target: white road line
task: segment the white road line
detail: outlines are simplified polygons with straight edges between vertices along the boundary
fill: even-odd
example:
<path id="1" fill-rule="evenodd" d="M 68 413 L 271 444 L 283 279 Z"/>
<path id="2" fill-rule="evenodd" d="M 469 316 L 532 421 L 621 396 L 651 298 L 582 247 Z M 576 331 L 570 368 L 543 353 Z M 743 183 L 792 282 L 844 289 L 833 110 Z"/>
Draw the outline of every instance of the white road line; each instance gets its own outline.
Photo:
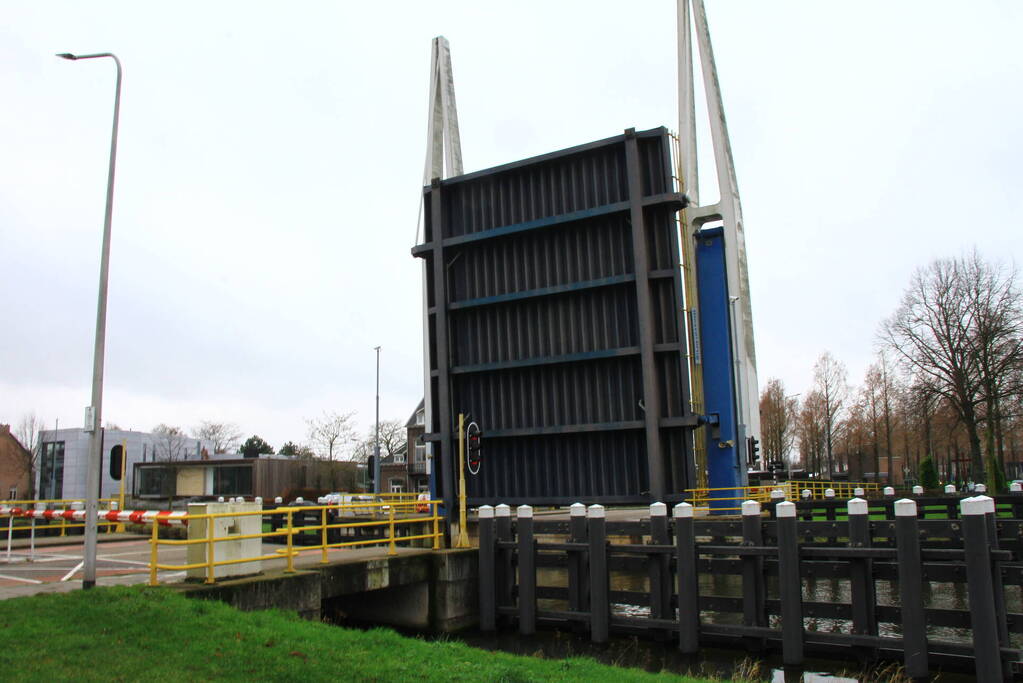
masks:
<path id="1" fill-rule="evenodd" d="M 61 579 L 61 582 L 66 582 L 76 573 L 83 567 L 84 561 L 78 564 Z"/>
<path id="2" fill-rule="evenodd" d="M 39 580 L 19 577 L 4 575 L 0 574 L 0 579 L 2 579 L 25 582 L 32 584 L 42 584 L 43 582 Z"/>
<path id="3" fill-rule="evenodd" d="M 151 552 L 147 549 L 140 549 L 136 551 L 117 553 L 103 553 L 100 557 L 118 557 L 128 555 L 144 555 L 148 556 Z"/>
<path id="4" fill-rule="evenodd" d="M 127 560 L 116 559 L 105 556 L 98 558 L 97 562 L 108 562 L 128 564 L 149 567 L 149 562 L 143 562 Z"/>

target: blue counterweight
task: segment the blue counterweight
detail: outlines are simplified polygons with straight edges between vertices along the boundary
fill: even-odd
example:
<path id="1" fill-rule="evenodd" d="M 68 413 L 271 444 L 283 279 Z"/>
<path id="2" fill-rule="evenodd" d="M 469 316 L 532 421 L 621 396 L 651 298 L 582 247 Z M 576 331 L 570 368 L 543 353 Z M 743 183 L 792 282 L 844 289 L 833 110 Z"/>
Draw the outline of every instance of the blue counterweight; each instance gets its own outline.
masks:
<path id="1" fill-rule="evenodd" d="M 701 337 L 704 410 L 709 416 L 716 416 L 718 424 L 706 427 L 707 481 L 710 489 L 711 509 L 736 508 L 741 503 L 742 490 L 747 480 L 743 454 L 745 443 L 737 418 L 734 351 L 725 259 L 724 231 L 721 226 L 701 230 L 695 234 L 696 246 L 695 250 L 699 304 L 699 333 Z"/>

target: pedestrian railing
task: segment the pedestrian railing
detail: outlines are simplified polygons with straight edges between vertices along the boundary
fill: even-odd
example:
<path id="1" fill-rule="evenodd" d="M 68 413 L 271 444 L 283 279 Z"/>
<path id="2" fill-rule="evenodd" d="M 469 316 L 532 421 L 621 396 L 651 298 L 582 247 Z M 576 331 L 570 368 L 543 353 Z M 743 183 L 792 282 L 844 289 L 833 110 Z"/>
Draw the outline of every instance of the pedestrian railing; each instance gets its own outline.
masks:
<path id="1" fill-rule="evenodd" d="M 151 532 L 150 585 L 159 585 L 159 571 L 174 571 L 205 570 L 205 583 L 216 583 L 216 567 L 264 561 L 284 560 L 286 573 L 295 572 L 295 558 L 304 553 L 320 552 L 322 565 L 329 562 L 329 551 L 334 549 L 385 546 L 390 556 L 396 554 L 398 546 L 417 542 L 428 542 L 433 549 L 439 549 L 443 543 L 442 518 L 438 513 L 439 500 L 414 500 L 399 502 L 393 500 L 380 502 L 325 504 L 321 505 L 280 507 L 271 509 L 194 514 L 185 514 L 181 519 L 183 524 L 204 522 L 205 533 L 202 537 L 183 539 L 160 538 L 158 525 L 154 525 Z M 258 516 L 263 530 L 257 533 L 217 535 L 215 521 L 228 518 L 237 520 Z M 205 550 L 202 561 L 181 563 L 160 562 L 160 548 L 202 546 Z M 218 544 L 250 540 L 260 539 L 260 550 L 258 554 L 219 559 Z M 284 547 L 270 553 L 263 551 L 263 543 L 281 543 Z"/>
<path id="2" fill-rule="evenodd" d="M 883 487 L 879 482 L 820 481 L 822 480 L 793 480 L 785 483 L 792 490 L 792 495 L 789 499 L 794 501 L 798 497 L 820 499 L 831 497 L 842 499 L 847 499 L 855 497 L 873 497 L 881 494 Z M 809 496 L 804 493 L 810 491 Z"/>

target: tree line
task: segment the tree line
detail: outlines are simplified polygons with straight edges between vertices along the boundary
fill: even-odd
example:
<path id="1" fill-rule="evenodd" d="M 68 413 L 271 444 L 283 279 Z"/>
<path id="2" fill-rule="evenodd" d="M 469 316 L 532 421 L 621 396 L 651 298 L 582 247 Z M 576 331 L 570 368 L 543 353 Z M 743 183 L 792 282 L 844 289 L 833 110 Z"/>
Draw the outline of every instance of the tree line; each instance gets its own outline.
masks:
<path id="1" fill-rule="evenodd" d="M 780 379 L 769 379 L 760 395 L 761 447 L 767 460 L 787 462 L 825 480 L 846 474 L 850 479 L 874 479 L 894 483 L 910 480 L 987 483 L 992 490 L 1002 490 L 1006 477 L 1020 477 L 1023 458 L 1023 303 L 1015 266 L 986 261 L 976 251 L 959 257 L 936 260 L 914 272 L 896 310 L 879 324 L 875 358 L 858 386 L 850 386 L 845 365 L 826 350 L 815 362 L 812 385 L 800 394 L 789 394 Z"/>

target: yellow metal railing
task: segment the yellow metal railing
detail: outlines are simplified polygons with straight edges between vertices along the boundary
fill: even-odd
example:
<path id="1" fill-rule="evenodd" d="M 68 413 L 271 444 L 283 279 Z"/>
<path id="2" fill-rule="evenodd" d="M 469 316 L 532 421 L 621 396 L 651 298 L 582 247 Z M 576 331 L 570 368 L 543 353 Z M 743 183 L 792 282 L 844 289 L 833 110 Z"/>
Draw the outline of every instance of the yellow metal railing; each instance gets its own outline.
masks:
<path id="1" fill-rule="evenodd" d="M 856 482 L 807 480 L 805 481 L 788 481 L 775 484 L 766 484 L 754 486 L 718 488 L 698 488 L 684 490 L 684 500 L 697 507 L 708 508 L 718 512 L 728 512 L 739 515 L 742 503 L 749 500 L 764 503 L 775 500 L 773 493 L 780 490 L 786 500 L 793 501 L 804 500 L 803 491 L 810 491 L 809 499 L 825 499 L 827 490 L 832 490 L 836 499 L 847 499 L 860 495 L 858 489 L 866 496 L 879 494 L 883 486 L 875 482 Z"/>
<path id="2" fill-rule="evenodd" d="M 824 499 L 828 489 L 834 490 L 834 498 L 845 499 L 853 498 L 858 495 L 857 489 L 862 489 L 863 495 L 867 496 L 879 494 L 883 488 L 881 484 L 876 482 L 821 481 L 817 480 L 799 480 L 786 483 L 795 487 L 794 497 L 790 500 L 802 499 L 802 491 L 809 490 L 811 499 Z"/>
<path id="3" fill-rule="evenodd" d="M 684 500 L 698 508 L 712 508 L 716 511 L 737 514 L 741 511 L 742 502 L 753 501 L 764 503 L 773 501 L 772 492 L 781 491 L 787 500 L 796 500 L 799 492 L 792 486 L 792 482 L 785 482 L 780 484 L 762 485 L 742 487 L 708 488 L 702 488 L 688 489 L 684 491 Z"/>
<path id="4" fill-rule="evenodd" d="M 397 553 L 397 544 L 429 539 L 433 549 L 440 549 L 443 537 L 438 510 L 441 501 L 399 500 L 392 499 L 384 502 L 348 503 L 293 507 L 279 507 L 275 509 L 185 515 L 185 525 L 205 519 L 205 535 L 185 540 L 159 538 L 159 525 L 154 524 L 151 534 L 150 580 L 150 585 L 158 585 L 158 571 L 182 571 L 205 569 L 205 583 L 216 583 L 216 567 L 260 561 L 286 560 L 285 572 L 295 572 L 294 558 L 303 553 L 318 551 L 321 555 L 320 563 L 328 563 L 328 552 L 335 549 L 387 545 L 389 556 Z M 280 527 L 257 533 L 220 536 L 215 535 L 215 519 L 252 517 L 251 516 L 266 517 L 282 516 Z M 285 547 L 274 552 L 222 560 L 216 559 L 217 544 L 221 542 L 283 538 Z M 161 546 L 178 546 L 206 545 L 204 561 L 179 564 L 161 563 L 158 558 Z M 383 529 L 383 535 L 373 538 L 330 542 L 330 530 L 365 529 Z M 316 535 L 318 542 L 295 547 L 295 538 L 301 534 Z M 319 523 L 296 525 L 296 518 L 300 516 L 316 515 Z M 417 531 L 415 525 L 426 525 L 428 532 L 397 536 L 399 530 Z M 332 515 L 335 519 L 369 517 L 364 521 L 331 521 Z"/>

